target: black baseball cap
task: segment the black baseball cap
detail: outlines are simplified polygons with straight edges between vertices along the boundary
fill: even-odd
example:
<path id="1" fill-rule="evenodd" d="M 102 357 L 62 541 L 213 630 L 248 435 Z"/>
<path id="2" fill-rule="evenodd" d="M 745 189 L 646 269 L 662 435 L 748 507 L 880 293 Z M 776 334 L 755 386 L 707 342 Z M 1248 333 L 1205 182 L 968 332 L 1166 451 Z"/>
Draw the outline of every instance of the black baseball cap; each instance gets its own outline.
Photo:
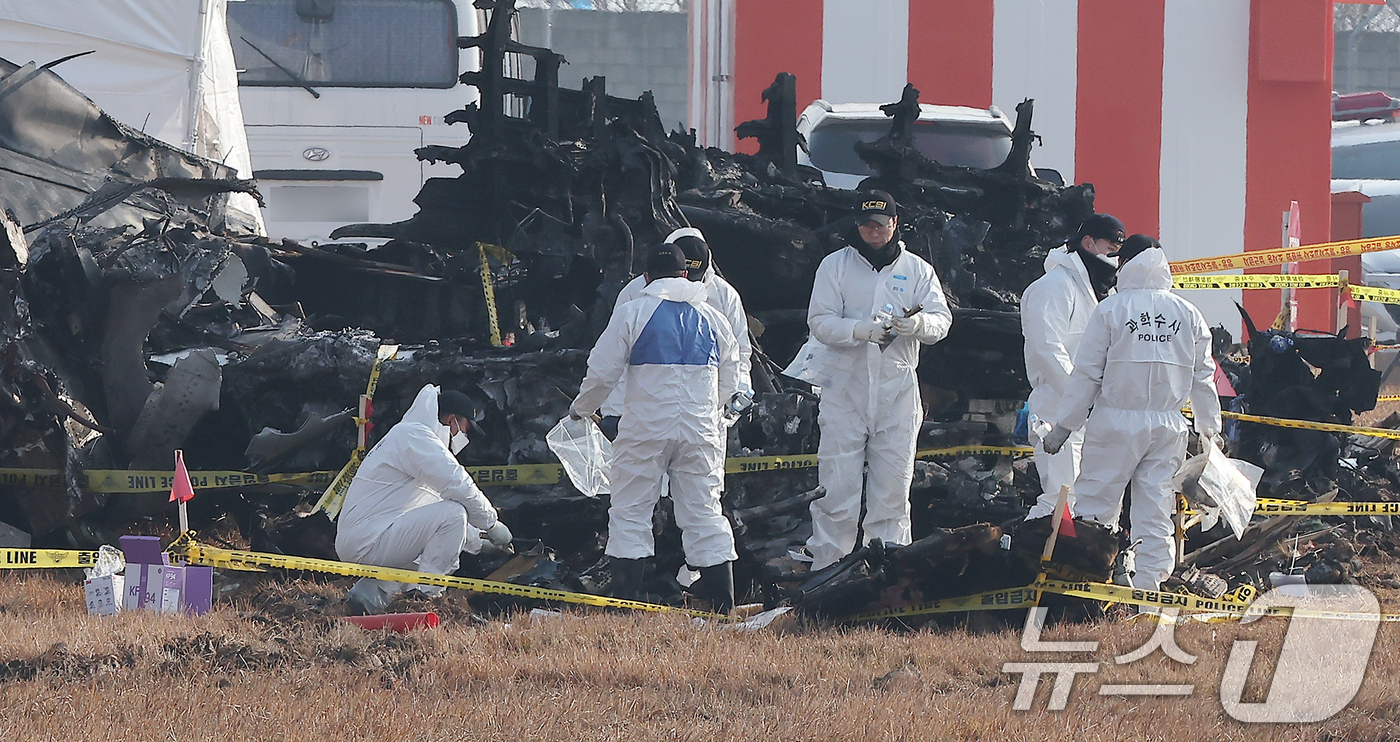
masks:
<path id="1" fill-rule="evenodd" d="M 673 231 L 666 239 L 666 243 L 678 246 L 684 255 L 688 278 L 693 281 L 701 281 L 711 262 L 711 253 L 701 231 L 690 226 Z"/>
<path id="2" fill-rule="evenodd" d="M 482 431 L 477 423 L 483 415 L 483 410 L 465 393 L 454 390 L 442 390 L 438 397 L 438 412 L 439 422 L 444 415 L 456 415 L 467 421 L 468 428 L 481 435 Z"/>
<path id="3" fill-rule="evenodd" d="M 661 244 L 654 247 L 648 255 L 646 263 L 646 274 L 652 279 L 683 276 L 687 275 L 685 257 L 680 247 L 674 244 Z"/>
<path id="4" fill-rule="evenodd" d="M 887 227 L 897 215 L 897 204 L 891 195 L 881 190 L 873 190 L 861 194 L 857 223 L 862 224 L 868 221 L 877 221 Z"/>
<path id="5" fill-rule="evenodd" d="M 474 420 L 478 412 L 476 406 L 467 394 L 453 390 L 444 390 L 439 393 L 438 402 L 439 416 L 452 414 Z"/>
<path id="6" fill-rule="evenodd" d="M 1116 252 L 1110 253 L 1106 257 L 1119 257 L 1119 268 L 1134 257 L 1149 249 L 1162 247 L 1156 239 L 1144 234 L 1134 234 L 1126 239 Z"/>
<path id="7" fill-rule="evenodd" d="M 1124 244 L 1126 232 L 1123 223 L 1114 216 L 1107 214 L 1092 214 L 1082 222 L 1079 228 L 1070 242 L 1070 247 L 1078 247 L 1082 240 L 1086 236 L 1096 239 L 1105 239 L 1120 247 Z"/>

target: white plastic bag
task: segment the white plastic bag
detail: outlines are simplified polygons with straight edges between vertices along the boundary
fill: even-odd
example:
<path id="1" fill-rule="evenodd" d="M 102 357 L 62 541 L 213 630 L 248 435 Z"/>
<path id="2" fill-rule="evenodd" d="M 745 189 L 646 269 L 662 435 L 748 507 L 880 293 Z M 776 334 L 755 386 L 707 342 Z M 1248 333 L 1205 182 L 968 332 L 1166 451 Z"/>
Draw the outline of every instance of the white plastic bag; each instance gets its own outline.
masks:
<path id="1" fill-rule="evenodd" d="M 545 437 L 549 447 L 559 459 L 566 474 L 577 489 L 589 497 L 610 493 L 609 475 L 612 459 L 611 443 L 591 419 L 575 419 L 566 415 Z"/>
<path id="2" fill-rule="evenodd" d="M 814 337 L 810 337 L 799 350 L 791 364 L 780 373 L 784 375 L 820 387 L 829 386 L 832 380 L 832 354 L 829 348 Z"/>
<path id="3" fill-rule="evenodd" d="M 1247 527 L 1256 507 L 1256 489 L 1263 472 L 1261 468 L 1247 462 L 1228 458 L 1215 445 L 1208 445 L 1206 452 L 1188 459 L 1174 477 L 1173 482 L 1175 490 L 1182 493 L 1192 505 L 1203 511 L 1202 528 L 1209 531 L 1222 517 L 1239 539 Z"/>
<path id="4" fill-rule="evenodd" d="M 115 575 L 124 571 L 125 565 L 124 555 L 120 550 L 104 543 L 99 548 L 98 555 L 93 567 L 84 569 L 86 579 L 95 579 Z"/>

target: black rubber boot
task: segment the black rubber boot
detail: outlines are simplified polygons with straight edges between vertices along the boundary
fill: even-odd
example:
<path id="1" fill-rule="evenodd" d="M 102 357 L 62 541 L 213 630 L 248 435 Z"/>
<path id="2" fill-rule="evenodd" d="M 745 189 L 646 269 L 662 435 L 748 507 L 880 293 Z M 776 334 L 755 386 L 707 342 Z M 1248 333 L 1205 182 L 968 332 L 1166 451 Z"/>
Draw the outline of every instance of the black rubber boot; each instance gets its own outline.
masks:
<path id="1" fill-rule="evenodd" d="M 732 562 L 725 562 L 719 565 L 699 569 L 700 577 L 690 588 L 691 594 L 710 603 L 712 612 L 728 615 L 733 608 L 735 599 Z"/>
<path id="2" fill-rule="evenodd" d="M 610 594 L 614 597 L 622 599 L 638 601 L 643 600 L 642 593 L 644 574 L 646 559 L 626 559 L 613 557 L 610 564 L 611 582 Z"/>

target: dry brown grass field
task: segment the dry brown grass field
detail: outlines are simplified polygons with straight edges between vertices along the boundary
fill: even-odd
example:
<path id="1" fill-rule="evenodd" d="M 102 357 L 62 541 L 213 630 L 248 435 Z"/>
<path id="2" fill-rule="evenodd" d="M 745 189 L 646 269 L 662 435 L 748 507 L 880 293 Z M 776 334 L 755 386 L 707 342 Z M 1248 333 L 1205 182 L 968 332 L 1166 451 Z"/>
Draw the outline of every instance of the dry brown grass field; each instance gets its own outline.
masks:
<path id="1" fill-rule="evenodd" d="M 1189 624 L 1176 629 L 1177 644 L 1200 659 L 1188 667 L 1157 653 L 1135 664 L 1116 666 L 1112 658 L 1143 645 L 1154 626 L 1121 620 L 1052 627 L 1044 638 L 1100 641 L 1093 657 L 1034 654 L 1021 651 L 1019 631 L 806 625 L 744 634 L 697 627 L 675 616 L 582 613 L 535 620 L 520 612 L 481 621 L 457 597 L 438 600 L 445 622 L 437 629 L 399 635 L 358 629 L 333 617 L 348 581 L 270 583 L 199 618 L 130 614 L 104 618 L 86 616 L 80 587 L 53 575 L 0 573 L 0 740 L 541 740 L 1075 740 L 1400 740 L 1400 625 L 1383 625 L 1362 690 L 1348 707 L 1326 722 L 1295 726 L 1243 724 L 1224 715 L 1217 688 L 1230 643 L 1237 637 L 1259 640 L 1258 658 L 1277 657 L 1285 622 L 1274 618 L 1251 624 Z M 1002 663 L 1048 659 L 1101 662 L 1100 673 L 1077 677 L 1065 712 L 1045 711 L 1050 684 L 1043 681 L 1032 712 L 1012 711 L 1019 676 L 1002 672 Z M 1096 695 L 1101 683 L 1195 683 L 1190 698 L 1110 698 Z M 1257 660 L 1244 701 L 1263 701 L 1273 667 Z"/>

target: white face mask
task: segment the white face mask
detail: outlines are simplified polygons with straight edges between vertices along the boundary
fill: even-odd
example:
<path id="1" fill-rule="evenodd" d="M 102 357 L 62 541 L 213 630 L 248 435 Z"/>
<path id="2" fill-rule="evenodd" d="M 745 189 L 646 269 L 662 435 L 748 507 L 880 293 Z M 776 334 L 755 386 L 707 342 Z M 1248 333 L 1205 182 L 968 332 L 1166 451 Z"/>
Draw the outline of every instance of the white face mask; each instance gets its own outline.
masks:
<path id="1" fill-rule="evenodd" d="M 437 436 L 449 449 L 454 455 L 458 454 L 469 442 L 468 436 L 463 432 L 452 434 L 450 425 L 439 425 L 436 430 Z"/>

